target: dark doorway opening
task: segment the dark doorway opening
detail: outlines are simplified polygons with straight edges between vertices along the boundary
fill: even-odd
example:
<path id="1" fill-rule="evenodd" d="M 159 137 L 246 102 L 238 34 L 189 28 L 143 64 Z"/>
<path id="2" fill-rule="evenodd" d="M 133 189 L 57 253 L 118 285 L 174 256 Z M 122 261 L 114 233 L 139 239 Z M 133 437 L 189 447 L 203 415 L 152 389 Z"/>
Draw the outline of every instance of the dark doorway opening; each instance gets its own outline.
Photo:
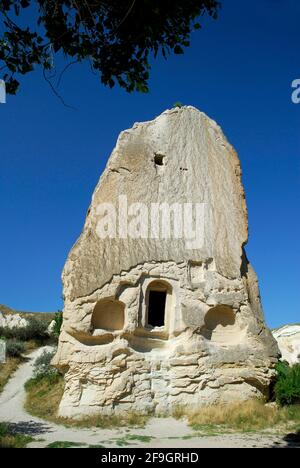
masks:
<path id="1" fill-rule="evenodd" d="M 149 294 L 148 315 L 148 325 L 155 327 L 161 327 L 165 325 L 165 311 L 167 291 L 160 291 L 150 290 Z"/>

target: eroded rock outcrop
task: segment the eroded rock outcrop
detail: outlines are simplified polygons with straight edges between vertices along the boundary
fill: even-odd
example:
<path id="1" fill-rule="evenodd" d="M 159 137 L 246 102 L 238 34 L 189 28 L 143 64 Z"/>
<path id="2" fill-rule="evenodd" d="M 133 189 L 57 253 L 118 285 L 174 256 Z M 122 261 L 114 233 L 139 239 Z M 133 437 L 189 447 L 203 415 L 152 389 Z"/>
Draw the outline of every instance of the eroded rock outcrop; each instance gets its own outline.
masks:
<path id="1" fill-rule="evenodd" d="M 296 325 L 287 325 L 272 331 L 273 335 L 277 342 L 282 356 L 282 360 L 287 361 L 291 365 L 295 364 L 300 363 L 300 325 L 294 324 Z"/>
<path id="2" fill-rule="evenodd" d="M 22 317 L 18 314 L 5 314 L 0 311 L 0 327 L 12 329 L 13 328 L 22 328 L 26 327 L 28 323 L 27 320 Z"/>
<path id="3" fill-rule="evenodd" d="M 248 238 L 247 212 L 238 157 L 216 123 L 191 106 L 166 111 L 153 121 L 137 124 L 122 133 L 95 190 L 82 234 L 70 253 L 63 272 L 65 306 L 63 327 L 54 364 L 65 372 L 65 389 L 59 412 L 63 416 L 130 411 L 168 413 L 177 405 L 196 406 L 249 398 L 266 394 L 278 354 L 276 342 L 264 323 L 257 278 L 243 251 Z M 169 215 L 174 229 L 173 235 L 153 229 L 152 221 L 144 226 L 145 208 L 152 214 L 153 205 L 158 206 L 161 226 Z M 175 214 L 167 210 L 185 206 L 196 228 L 185 231 L 179 223 L 175 230 Z M 122 201 L 123 208 L 117 207 L 115 215 L 110 214 L 107 225 L 108 237 L 103 236 L 103 220 L 109 211 L 108 203 L 116 206 Z M 116 212 L 122 220 L 116 237 L 111 221 L 116 219 Z M 126 200 L 129 223 L 124 221 L 124 196 Z M 188 224 L 182 209 L 182 224 Z"/>

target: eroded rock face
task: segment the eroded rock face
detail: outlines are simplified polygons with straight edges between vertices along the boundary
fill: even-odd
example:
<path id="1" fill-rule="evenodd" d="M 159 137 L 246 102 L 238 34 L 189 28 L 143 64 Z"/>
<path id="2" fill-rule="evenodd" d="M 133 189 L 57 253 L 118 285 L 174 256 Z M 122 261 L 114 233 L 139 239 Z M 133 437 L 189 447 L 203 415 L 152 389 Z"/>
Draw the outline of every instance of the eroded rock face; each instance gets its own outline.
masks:
<path id="1" fill-rule="evenodd" d="M 291 365 L 295 364 L 300 363 L 300 325 L 287 325 L 273 331 L 273 335 L 277 342 L 282 356 L 282 360 L 287 361 Z"/>
<path id="2" fill-rule="evenodd" d="M 22 318 L 19 314 L 10 314 L 4 315 L 4 314 L 0 312 L 0 327 L 12 329 L 13 328 L 22 328 L 26 327 L 28 323 L 26 319 Z"/>
<path id="3" fill-rule="evenodd" d="M 132 129 L 122 132 L 94 193 L 82 234 L 70 253 L 63 274 L 65 304 L 63 329 L 54 363 L 65 372 L 66 387 L 60 407 L 61 416 L 79 416 L 87 414 L 132 411 L 168 413 L 177 405 L 196 406 L 249 398 L 267 393 L 278 351 L 276 343 L 264 322 L 257 279 L 243 249 L 248 237 L 247 213 L 238 157 L 217 124 L 192 106 L 166 111 L 153 121 L 134 125 Z M 103 221 L 103 203 L 110 203 L 117 207 L 121 197 L 125 196 L 129 213 L 136 222 L 139 202 L 147 205 L 149 214 L 154 204 L 202 205 L 203 211 L 196 232 L 202 231 L 201 243 L 190 243 L 187 235 L 156 236 L 149 226 L 148 235 L 135 223 L 141 238 L 132 238 L 124 233 L 124 221 L 116 238 L 100 238 L 99 222 Z M 193 220 L 196 227 L 197 211 L 193 211 Z M 162 220 L 167 216 L 163 209 Z"/>

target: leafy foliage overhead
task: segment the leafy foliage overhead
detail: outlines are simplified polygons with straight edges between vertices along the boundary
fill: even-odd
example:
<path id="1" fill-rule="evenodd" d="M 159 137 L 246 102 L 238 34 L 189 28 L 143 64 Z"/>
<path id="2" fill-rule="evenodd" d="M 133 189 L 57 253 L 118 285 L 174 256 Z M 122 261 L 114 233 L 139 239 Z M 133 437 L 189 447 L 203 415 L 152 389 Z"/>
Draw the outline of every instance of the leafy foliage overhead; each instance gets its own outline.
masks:
<path id="1" fill-rule="evenodd" d="M 155 58 L 159 52 L 166 58 L 172 53 L 182 54 L 185 47 L 189 47 L 190 32 L 201 27 L 197 19 L 206 14 L 216 19 L 220 5 L 218 0 L 5 0 L 0 1 L 0 28 L 3 32 L 0 38 L 0 69 L 3 73 L 2 77 L 6 81 L 8 93 L 15 94 L 19 86 L 18 75 L 24 75 L 32 71 L 36 65 L 42 66 L 44 73 L 53 68 L 55 54 L 61 52 L 74 63 L 88 59 L 94 72 L 99 73 L 102 83 L 111 87 L 117 83 L 129 92 L 135 91 L 148 92 L 149 60 L 152 53 Z"/>

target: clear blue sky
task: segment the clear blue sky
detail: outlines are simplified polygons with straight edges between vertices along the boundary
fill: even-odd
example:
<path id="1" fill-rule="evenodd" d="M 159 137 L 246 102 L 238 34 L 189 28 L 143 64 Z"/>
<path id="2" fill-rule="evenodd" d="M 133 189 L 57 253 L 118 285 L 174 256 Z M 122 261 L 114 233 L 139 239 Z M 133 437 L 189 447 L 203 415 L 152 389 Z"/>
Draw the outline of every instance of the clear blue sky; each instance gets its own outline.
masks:
<path id="1" fill-rule="evenodd" d="M 300 76 L 299 50 L 300 34 L 300 2 L 296 0 L 255 0 L 251 1 L 225 0 L 218 21 L 206 20 L 204 29 L 193 34 L 191 46 L 183 56 L 175 56 L 168 61 L 160 60 L 153 63 L 149 95 L 127 94 L 118 88 L 111 90 L 102 87 L 87 65 L 75 66 L 65 74 L 61 91 L 66 101 L 79 110 L 75 111 L 63 107 L 45 83 L 39 70 L 23 79 L 21 92 L 0 107 L 0 201 L 1 219 L 0 242 L 1 249 L 0 302 L 22 310 L 51 311 L 62 307 L 60 274 L 69 250 L 81 231 L 92 193 L 120 131 L 131 126 L 134 122 L 152 119 L 177 101 L 196 106 L 218 122 L 240 155 L 249 212 L 250 238 L 247 248 L 248 256 L 258 274 L 267 323 L 272 327 L 300 320 L 298 293 L 300 289 L 299 216 L 300 189 L 300 106 L 291 102 L 291 82 Z"/>

